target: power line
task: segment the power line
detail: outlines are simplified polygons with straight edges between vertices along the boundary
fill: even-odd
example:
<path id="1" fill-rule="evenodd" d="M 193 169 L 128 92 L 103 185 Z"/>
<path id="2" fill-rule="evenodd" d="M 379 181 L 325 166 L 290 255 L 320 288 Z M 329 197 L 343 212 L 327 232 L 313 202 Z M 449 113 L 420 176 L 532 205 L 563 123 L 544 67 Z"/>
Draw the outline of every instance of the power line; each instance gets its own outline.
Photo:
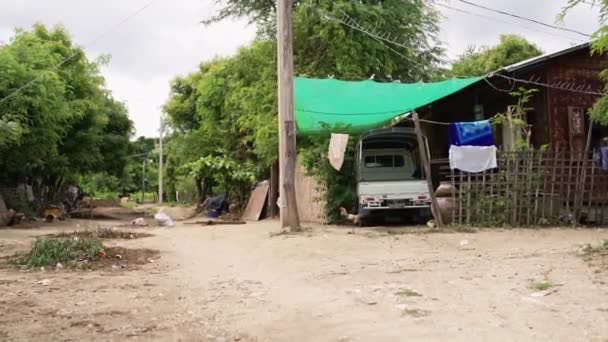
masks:
<path id="1" fill-rule="evenodd" d="M 112 26 L 108 29 L 100 34 L 85 45 L 86 46 L 94 45 L 96 43 L 107 35 L 133 18 L 138 15 L 152 5 L 156 0 L 151 0 L 143 6 L 134 12 L 129 15 L 119 22 Z M 0 104 L 6 101 L 33 84 L 43 78 L 43 75 L 40 75 L 0 100 Z M 71 60 L 75 57 L 79 55 L 80 51 L 77 51 L 63 60 L 59 63 L 47 70 L 47 71 L 58 70 L 62 66 Z"/>
<path id="2" fill-rule="evenodd" d="M 526 21 L 554 29 L 565 31 L 581 35 L 588 38 L 592 35 L 576 30 L 567 28 L 545 23 L 538 20 L 532 19 L 515 14 L 495 9 L 469 1 L 465 0 L 456 0 L 468 5 L 483 9 L 489 11 L 497 13 L 515 18 Z"/>
<path id="3" fill-rule="evenodd" d="M 462 9 L 443 4 L 437 2 L 436 5 L 453 11 L 484 19 L 493 22 L 498 22 L 509 25 L 517 25 L 512 22 L 502 20 L 494 17 L 486 16 L 481 14 L 475 13 Z M 520 27 L 528 30 L 537 32 L 542 33 L 553 36 L 567 39 L 572 40 L 579 42 L 587 42 L 587 40 L 576 38 L 570 37 L 563 35 L 534 28 L 528 26 L 518 25 Z"/>

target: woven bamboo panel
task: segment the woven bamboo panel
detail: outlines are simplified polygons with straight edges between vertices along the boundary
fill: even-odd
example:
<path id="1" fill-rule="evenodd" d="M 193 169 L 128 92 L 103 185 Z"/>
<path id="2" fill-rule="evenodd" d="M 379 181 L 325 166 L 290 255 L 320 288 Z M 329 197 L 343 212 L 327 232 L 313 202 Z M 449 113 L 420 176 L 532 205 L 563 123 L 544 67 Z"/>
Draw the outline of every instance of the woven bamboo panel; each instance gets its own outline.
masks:
<path id="1" fill-rule="evenodd" d="M 323 192 L 322 188 L 316 180 L 312 177 L 307 175 L 303 166 L 298 161 L 296 168 L 296 183 L 295 181 L 299 217 L 301 222 L 306 223 L 317 223 L 322 224 L 326 222 L 324 212 L 325 206 L 325 202 L 323 199 Z"/>

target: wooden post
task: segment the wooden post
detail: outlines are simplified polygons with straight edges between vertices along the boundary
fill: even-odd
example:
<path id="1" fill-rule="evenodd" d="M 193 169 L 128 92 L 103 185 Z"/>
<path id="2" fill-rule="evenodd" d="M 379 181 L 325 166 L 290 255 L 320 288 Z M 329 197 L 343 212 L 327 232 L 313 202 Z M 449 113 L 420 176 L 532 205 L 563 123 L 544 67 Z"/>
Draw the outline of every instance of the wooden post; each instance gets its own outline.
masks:
<path id="1" fill-rule="evenodd" d="M 141 192 L 142 190 L 141 197 L 141 204 L 144 204 L 145 200 L 145 182 L 146 164 L 146 158 L 145 156 L 142 165 L 142 187 Z"/>
<path id="2" fill-rule="evenodd" d="M 163 164 L 163 140 L 164 128 L 163 115 L 161 114 L 160 122 L 159 151 L 159 170 L 158 189 L 159 195 L 158 202 L 159 204 L 163 204 Z"/>
<path id="3" fill-rule="evenodd" d="M 418 142 L 421 163 L 423 165 L 428 187 L 429 195 L 431 199 L 431 210 L 434 217 L 437 223 L 438 227 L 442 227 L 443 223 L 441 215 L 439 211 L 438 205 L 432 181 L 430 162 L 427 158 L 427 144 L 425 144 L 420 125 L 418 114 L 416 111 L 412 111 L 412 117 L 414 122 L 416 134 Z"/>
<path id="4" fill-rule="evenodd" d="M 589 156 L 593 130 L 593 121 L 589 120 L 589 125 L 585 148 L 582 159 L 577 164 L 577 172 L 580 178 L 576 184 L 575 209 L 575 219 L 576 223 L 580 223 L 582 214 L 583 199 L 583 195 L 584 195 L 587 176 L 587 170 L 585 167 L 585 162 Z M 579 167 L 580 163 L 582 166 Z"/>
<path id="5" fill-rule="evenodd" d="M 269 218 L 273 218 L 277 216 L 277 210 L 276 212 L 278 198 L 279 186 L 279 167 L 278 162 L 271 166 L 270 179 L 270 184 L 268 198 L 267 208 L 268 210 L 267 215 Z"/>
<path id="6" fill-rule="evenodd" d="M 296 149 L 296 135 L 294 109 L 293 66 L 292 23 L 291 16 L 293 0 L 277 0 L 277 7 L 278 86 L 279 133 L 280 156 L 279 160 L 280 166 L 280 193 L 281 209 L 280 214 L 282 227 L 289 226 L 293 233 L 300 230 L 295 187 Z"/>

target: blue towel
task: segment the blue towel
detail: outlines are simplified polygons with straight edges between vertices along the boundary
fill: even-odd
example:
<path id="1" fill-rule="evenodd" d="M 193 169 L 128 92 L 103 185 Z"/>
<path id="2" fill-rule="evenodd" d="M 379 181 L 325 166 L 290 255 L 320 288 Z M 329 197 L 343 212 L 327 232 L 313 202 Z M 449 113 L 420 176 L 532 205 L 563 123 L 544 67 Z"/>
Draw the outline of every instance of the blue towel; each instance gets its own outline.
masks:
<path id="1" fill-rule="evenodd" d="M 460 146 L 491 146 L 495 145 L 492 130 L 488 119 L 481 121 L 452 123 L 449 127 L 449 139 L 451 145 Z"/>

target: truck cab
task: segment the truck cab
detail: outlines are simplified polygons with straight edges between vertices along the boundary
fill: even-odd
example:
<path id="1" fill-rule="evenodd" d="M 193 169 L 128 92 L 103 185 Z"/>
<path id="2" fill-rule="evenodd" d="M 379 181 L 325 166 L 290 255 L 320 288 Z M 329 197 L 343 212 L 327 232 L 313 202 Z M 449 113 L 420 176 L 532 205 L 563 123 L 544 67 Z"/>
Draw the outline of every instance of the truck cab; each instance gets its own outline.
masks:
<path id="1" fill-rule="evenodd" d="M 430 211 L 431 201 L 423 168 L 420 162 L 417 138 L 413 128 L 401 127 L 396 127 L 387 129 L 373 130 L 363 134 L 358 142 L 357 155 L 357 193 L 359 221 L 363 224 L 373 218 L 382 218 L 393 217 L 425 221 L 430 217 Z M 425 137 L 423 149 L 428 155 L 428 148 Z"/>

